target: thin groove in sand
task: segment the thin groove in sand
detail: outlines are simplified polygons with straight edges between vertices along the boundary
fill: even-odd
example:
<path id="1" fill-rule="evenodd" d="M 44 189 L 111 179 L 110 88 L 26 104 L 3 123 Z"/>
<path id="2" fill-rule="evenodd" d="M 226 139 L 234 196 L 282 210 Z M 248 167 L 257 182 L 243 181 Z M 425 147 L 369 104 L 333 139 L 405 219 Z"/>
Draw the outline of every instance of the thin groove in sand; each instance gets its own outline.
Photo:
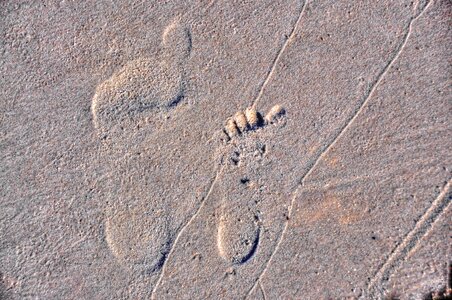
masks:
<path id="1" fill-rule="evenodd" d="M 171 256 L 178 241 L 178 240 L 184 231 L 191 223 L 197 216 L 199 212 L 200 212 L 210 195 L 223 169 L 223 165 L 221 165 L 212 182 L 209 187 L 208 191 L 206 195 L 202 200 L 195 212 L 189 220 L 180 230 L 177 234 L 172 246 L 164 263 L 163 264 L 161 272 L 159 277 L 151 293 L 151 299 L 155 299 L 154 296 L 155 292 L 160 284 L 161 281 L 165 272 L 167 263 L 170 259 Z"/>
<path id="2" fill-rule="evenodd" d="M 266 300 L 267 299 L 266 294 L 261 282 L 259 280 L 259 287 L 263 296 L 263 300 Z"/>
<path id="3" fill-rule="evenodd" d="M 388 257 L 370 280 L 366 288 L 366 292 L 364 296 L 369 296 L 373 299 L 377 295 L 373 295 L 378 291 L 372 290 L 376 284 L 380 283 L 390 276 L 397 268 L 401 263 L 419 243 L 427 234 L 434 224 L 447 209 L 451 205 L 449 197 L 451 183 L 452 181 L 449 180 L 439 195 L 432 203 L 415 225 L 411 231 L 406 235 Z"/>
<path id="4" fill-rule="evenodd" d="M 293 38 L 295 34 L 295 30 L 298 26 L 302 18 L 303 13 L 305 10 L 306 5 L 308 1 L 309 0 L 305 0 L 301 9 L 299 15 L 288 37 L 278 52 L 274 60 L 273 59 L 272 65 L 266 76 L 266 77 L 261 86 L 257 95 L 252 102 L 251 108 L 256 108 L 257 103 L 262 95 L 266 86 L 270 80 L 282 55 L 289 43 Z"/>
<path id="5" fill-rule="evenodd" d="M 363 99 L 359 104 L 352 115 L 338 131 L 336 135 L 332 140 L 320 153 L 312 164 L 308 168 L 307 172 L 301 177 L 300 182 L 294 193 L 288 209 L 288 219 L 285 224 L 284 228 L 279 236 L 277 244 L 274 250 L 270 256 L 263 270 L 259 275 L 252 287 L 248 291 L 245 297 L 248 297 L 253 289 L 260 281 L 267 270 L 274 256 L 278 251 L 288 227 L 288 224 L 291 216 L 293 205 L 299 191 L 304 185 L 304 180 L 315 168 L 329 150 L 335 145 L 336 141 L 340 139 L 344 133 L 356 119 L 357 117 L 366 105 L 384 76 L 388 71 L 404 49 L 412 30 L 412 23 L 416 20 L 425 12 L 430 5 L 432 1 L 429 1 L 427 5 L 423 9 L 417 16 L 411 18 L 409 22 L 408 29 L 402 39 L 402 41 L 396 50 L 394 55 L 379 74 L 378 74 L 376 79 L 366 95 L 364 95 Z"/>

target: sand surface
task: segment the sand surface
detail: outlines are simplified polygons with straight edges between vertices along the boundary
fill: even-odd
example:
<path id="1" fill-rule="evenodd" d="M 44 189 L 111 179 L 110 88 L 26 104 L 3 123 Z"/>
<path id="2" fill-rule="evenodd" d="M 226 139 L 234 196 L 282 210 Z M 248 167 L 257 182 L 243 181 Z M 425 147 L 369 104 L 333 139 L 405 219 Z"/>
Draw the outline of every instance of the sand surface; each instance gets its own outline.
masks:
<path id="1" fill-rule="evenodd" d="M 452 161 L 451 24 L 452 6 L 450 1 L 341 1 L 325 0 L 297 1 L 11 1 L 0 1 L 0 299 L 431 299 L 451 289 L 451 195 Z"/>

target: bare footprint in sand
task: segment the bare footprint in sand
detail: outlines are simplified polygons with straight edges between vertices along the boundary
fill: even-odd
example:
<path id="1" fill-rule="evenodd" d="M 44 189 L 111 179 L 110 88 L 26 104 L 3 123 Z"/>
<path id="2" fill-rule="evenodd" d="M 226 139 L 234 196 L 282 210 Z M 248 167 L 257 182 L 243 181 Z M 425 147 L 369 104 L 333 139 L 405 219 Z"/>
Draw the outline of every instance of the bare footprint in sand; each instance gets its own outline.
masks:
<path id="1" fill-rule="evenodd" d="M 130 132 L 124 132 L 139 127 L 145 123 L 153 122 L 161 124 L 164 115 L 182 101 L 185 87 L 184 80 L 184 61 L 189 56 L 191 48 L 191 38 L 188 30 L 175 22 L 165 29 L 162 36 L 162 51 L 153 56 L 137 59 L 130 62 L 97 87 L 92 102 L 92 111 L 96 128 L 103 138 L 116 139 L 115 135 L 121 135 L 125 133 L 130 136 Z"/>
<path id="2" fill-rule="evenodd" d="M 285 110 L 280 106 L 276 104 L 264 118 L 252 108 L 248 108 L 243 112 L 239 112 L 229 119 L 224 130 L 228 141 L 226 147 L 222 149 L 223 169 L 223 173 L 219 184 L 222 197 L 219 214 L 217 240 L 218 254 L 230 263 L 237 265 L 245 263 L 252 258 L 258 248 L 262 225 L 261 218 L 261 194 L 264 188 L 259 181 L 258 166 L 264 162 L 267 149 L 265 144 L 259 140 L 250 139 L 249 134 L 257 130 L 265 130 L 264 127 L 279 122 Z"/>
<path id="3" fill-rule="evenodd" d="M 248 284 L 264 266 L 262 263 L 272 249 L 278 231 L 273 228 L 273 224 L 282 217 L 279 210 L 275 210 L 274 203 L 282 196 L 268 178 L 275 160 L 280 159 L 278 146 L 271 141 L 286 126 L 288 118 L 282 106 L 276 105 L 263 117 L 253 109 L 247 109 L 243 112 L 239 112 L 227 120 L 224 130 L 223 143 L 218 149 L 216 156 L 219 160 L 220 170 L 210 189 L 209 195 L 200 209 L 199 213 L 189 222 L 173 247 L 160 278 L 153 291 L 151 299 L 166 299 L 173 298 L 188 299 L 196 292 L 196 298 L 209 299 L 220 295 L 224 299 L 234 298 L 238 282 Z M 179 287 L 190 281 L 191 287 Z"/>
<path id="4" fill-rule="evenodd" d="M 165 171 L 158 172 L 159 164 L 155 162 L 158 151 L 152 152 L 149 148 L 149 136 L 158 130 L 184 99 L 185 82 L 184 63 L 190 54 L 191 42 L 189 31 L 178 23 L 174 22 L 163 31 L 161 52 L 149 57 L 137 59 L 130 62 L 97 87 L 92 102 L 92 109 L 94 124 L 105 149 L 104 162 L 108 164 L 109 170 L 105 227 L 106 240 L 113 254 L 121 264 L 139 274 L 148 274 L 156 272 L 161 268 L 170 248 L 172 224 L 168 212 L 168 194 L 158 181 L 165 176 Z"/>

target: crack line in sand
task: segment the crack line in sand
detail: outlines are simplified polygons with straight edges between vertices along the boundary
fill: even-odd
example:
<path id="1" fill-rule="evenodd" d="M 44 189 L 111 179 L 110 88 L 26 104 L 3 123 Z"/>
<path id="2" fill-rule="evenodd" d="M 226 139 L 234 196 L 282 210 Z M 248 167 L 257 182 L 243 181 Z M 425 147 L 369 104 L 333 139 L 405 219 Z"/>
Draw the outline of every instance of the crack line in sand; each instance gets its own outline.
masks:
<path id="1" fill-rule="evenodd" d="M 402 39 L 402 43 L 398 47 L 395 52 L 395 55 L 389 61 L 383 69 L 377 76 L 377 79 L 373 83 L 367 93 L 357 107 L 352 115 L 338 131 L 337 135 L 333 139 L 324 149 L 317 158 L 312 166 L 303 177 L 302 180 L 310 174 L 315 168 L 318 163 L 328 152 L 344 134 L 347 130 L 355 121 L 363 109 L 369 101 L 377 87 L 378 86 L 393 64 L 401 54 L 406 45 L 412 30 L 412 23 L 420 17 L 427 8 L 431 2 L 429 2 L 419 14 L 411 19 L 409 23 L 407 32 L 405 34 Z M 303 185 L 303 182 L 300 183 Z"/>
<path id="2" fill-rule="evenodd" d="M 408 24 L 408 28 L 399 45 L 395 51 L 395 55 L 391 58 L 379 74 L 378 74 L 376 79 L 355 110 L 352 115 L 337 132 L 337 133 L 333 138 L 323 149 L 312 164 L 308 165 L 308 169 L 305 174 L 301 177 L 300 182 L 293 195 L 291 202 L 287 209 L 287 220 L 283 229 L 278 239 L 278 242 L 274 250 L 270 256 L 263 270 L 260 274 L 251 288 L 246 294 L 245 299 L 249 296 L 254 287 L 258 284 L 268 268 L 274 256 L 278 251 L 288 227 L 288 224 L 291 216 L 293 205 L 300 189 L 304 186 L 304 180 L 315 168 L 325 155 L 343 135 L 356 119 L 366 105 L 381 81 L 393 64 L 401 54 L 406 45 L 412 30 L 412 24 L 425 12 L 432 2 L 430 0 L 427 4 L 417 16 L 412 17 Z"/>
<path id="3" fill-rule="evenodd" d="M 365 296 L 370 296 L 373 300 L 377 292 L 374 288 L 376 284 L 381 283 L 389 278 L 389 277 L 397 268 L 406 257 L 410 254 L 411 250 L 415 248 L 427 234 L 434 224 L 447 209 L 451 205 L 450 198 L 450 192 L 451 180 L 449 180 L 439 195 L 416 223 L 412 230 L 406 235 L 388 257 L 371 279 L 366 288 Z"/>
<path id="4" fill-rule="evenodd" d="M 177 244 L 178 240 L 184 231 L 191 223 L 197 216 L 199 212 L 200 212 L 210 195 L 223 169 L 223 165 L 221 164 L 220 163 L 220 168 L 216 174 L 209 187 L 207 194 L 202 199 L 200 204 L 193 215 L 192 216 L 189 220 L 178 232 L 170 250 L 168 253 L 167 257 L 162 266 L 162 269 L 159 277 L 151 293 L 151 299 L 155 299 L 154 296 L 155 292 L 161 281 L 165 272 L 167 263 L 169 260 Z"/>
<path id="5" fill-rule="evenodd" d="M 306 0 L 303 4 L 299 13 L 299 15 L 289 35 L 284 43 L 278 52 L 272 63 L 270 70 L 268 71 L 265 79 L 261 85 L 259 89 L 259 91 L 257 95 L 252 102 L 252 106 L 251 107 L 255 108 L 257 103 L 262 95 L 264 91 L 264 90 L 273 74 L 280 59 L 282 55 L 289 43 L 293 38 L 295 34 L 295 31 L 299 24 L 302 18 L 308 0 Z"/>
<path id="6" fill-rule="evenodd" d="M 259 280 L 259 284 L 258 284 L 260 289 L 263 296 L 263 300 L 266 300 L 267 299 L 266 294 L 261 282 Z"/>

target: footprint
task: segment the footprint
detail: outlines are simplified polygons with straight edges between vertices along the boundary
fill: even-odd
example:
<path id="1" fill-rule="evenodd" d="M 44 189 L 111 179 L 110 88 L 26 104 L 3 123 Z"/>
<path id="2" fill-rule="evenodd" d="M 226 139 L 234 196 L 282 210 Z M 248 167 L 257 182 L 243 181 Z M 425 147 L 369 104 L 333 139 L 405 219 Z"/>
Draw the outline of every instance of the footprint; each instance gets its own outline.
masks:
<path id="1" fill-rule="evenodd" d="M 223 173 L 219 184 L 222 197 L 220 206 L 217 237 L 217 244 L 219 255 L 232 264 L 239 265 L 245 263 L 252 258 L 258 248 L 262 225 L 260 204 L 264 187 L 259 180 L 258 167 L 264 162 L 267 149 L 265 143 L 259 140 L 260 131 L 265 129 L 265 127 L 281 120 L 284 110 L 281 106 L 275 105 L 264 118 L 252 108 L 237 113 L 227 121 L 225 131 L 227 144 L 223 150 Z"/>
<path id="2" fill-rule="evenodd" d="M 191 37 L 188 30 L 177 22 L 173 22 L 164 31 L 162 37 L 161 53 L 149 57 L 136 59 L 128 63 L 97 87 L 92 102 L 92 111 L 95 126 L 103 138 L 118 136 L 122 135 L 126 129 L 134 129 L 148 123 L 157 126 L 164 120 L 163 113 L 167 112 L 179 104 L 184 98 L 185 83 L 183 66 L 191 51 Z"/>
<path id="3" fill-rule="evenodd" d="M 191 52 L 191 38 L 188 30 L 177 22 L 173 22 L 163 31 L 162 38 L 161 52 L 149 57 L 136 59 L 126 65 L 97 87 L 92 102 L 92 109 L 94 125 L 106 149 L 103 161 L 109 167 L 109 174 L 105 188 L 107 206 L 105 216 L 105 233 L 106 241 L 112 253 L 122 265 L 139 274 L 151 274 L 160 270 L 171 247 L 173 228 L 179 226 L 172 224 L 168 209 L 171 198 L 169 184 L 158 182 L 164 178 L 168 178 L 165 167 L 169 163 L 165 160 L 156 162 L 158 150 L 149 151 L 149 141 L 153 141 L 153 133 L 159 129 L 183 100 L 185 87 L 184 64 Z"/>
<path id="4" fill-rule="evenodd" d="M 274 165 L 284 158 L 280 152 L 281 145 L 274 142 L 279 134 L 284 133 L 290 121 L 282 106 L 274 106 L 264 117 L 250 108 L 235 114 L 227 120 L 220 139 L 223 143 L 217 147 L 216 157 L 220 166 L 217 175 L 210 185 L 208 194 L 203 204 L 183 230 L 183 234 L 179 234 L 159 279 L 154 288 L 151 299 L 185 298 L 188 289 L 191 294 L 201 291 L 200 298 L 209 298 L 213 295 L 220 295 L 224 298 L 237 298 L 237 286 L 250 286 L 264 267 L 263 261 L 272 253 L 274 243 L 281 232 L 281 228 L 273 225 L 287 219 L 283 208 L 274 206 L 288 196 L 280 192 L 281 186 L 273 184 L 275 176 L 283 178 L 283 174 Z M 190 287 L 178 288 L 188 282 L 194 282 L 193 291 Z"/>
<path id="5" fill-rule="evenodd" d="M 119 209 L 109 210 L 107 219 L 105 221 L 105 230 L 106 240 L 112 252 L 119 261 L 133 270 L 133 271 L 151 273 L 158 271 L 163 264 L 170 247 L 170 234 L 165 216 L 159 216 L 156 214 L 152 217 L 146 212 L 143 213 L 142 207 L 138 206 L 129 209 L 122 207 Z M 163 219 L 156 223 L 156 217 Z"/>

